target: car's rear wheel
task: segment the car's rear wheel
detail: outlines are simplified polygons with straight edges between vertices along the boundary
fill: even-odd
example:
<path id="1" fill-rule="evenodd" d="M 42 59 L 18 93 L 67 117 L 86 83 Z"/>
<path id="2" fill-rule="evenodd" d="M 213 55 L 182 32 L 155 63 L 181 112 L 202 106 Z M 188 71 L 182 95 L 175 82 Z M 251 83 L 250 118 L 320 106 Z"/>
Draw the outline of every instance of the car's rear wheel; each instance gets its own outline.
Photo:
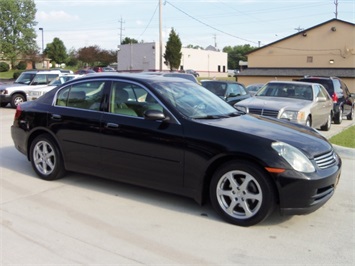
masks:
<path id="1" fill-rule="evenodd" d="M 11 97 L 11 101 L 10 103 L 12 108 L 16 108 L 18 104 L 19 105 L 21 103 L 26 101 L 25 97 L 21 94 L 15 94 Z"/>
<path id="2" fill-rule="evenodd" d="M 34 170 L 38 176 L 45 180 L 53 180 L 61 178 L 65 173 L 62 157 L 58 148 L 56 144 L 51 137 L 47 134 L 43 134 L 36 137 L 31 144 L 30 151 L 30 158 L 32 166 Z"/>
<path id="3" fill-rule="evenodd" d="M 332 118 L 332 114 L 330 113 L 329 115 L 326 123 L 319 128 L 324 131 L 329 131 L 331 127 Z"/>
<path id="4" fill-rule="evenodd" d="M 353 105 L 350 112 L 347 116 L 348 121 L 349 120 L 353 120 L 354 114 L 354 107 Z"/>
<path id="5" fill-rule="evenodd" d="M 339 110 L 338 114 L 334 117 L 334 123 L 336 124 L 340 124 L 342 123 L 343 111 L 340 107 L 339 109 Z"/>
<path id="6" fill-rule="evenodd" d="M 268 217 L 274 209 L 276 204 L 276 196 L 274 187 L 267 173 L 256 164 L 245 161 L 237 161 L 230 162 L 221 166 L 213 175 L 210 186 L 210 197 L 212 205 L 218 214 L 227 221 L 233 224 L 241 226 L 250 226 L 259 223 Z"/>

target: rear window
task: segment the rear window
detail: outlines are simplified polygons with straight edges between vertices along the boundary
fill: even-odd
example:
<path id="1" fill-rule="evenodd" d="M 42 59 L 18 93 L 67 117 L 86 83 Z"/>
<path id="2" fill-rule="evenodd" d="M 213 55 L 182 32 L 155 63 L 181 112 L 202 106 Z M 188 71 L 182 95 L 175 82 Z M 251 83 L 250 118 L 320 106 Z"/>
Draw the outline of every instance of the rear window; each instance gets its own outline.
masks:
<path id="1" fill-rule="evenodd" d="M 299 81 L 314 83 L 317 83 L 323 85 L 330 95 L 332 95 L 334 93 L 333 88 L 333 84 L 332 80 L 328 79 L 300 79 Z"/>

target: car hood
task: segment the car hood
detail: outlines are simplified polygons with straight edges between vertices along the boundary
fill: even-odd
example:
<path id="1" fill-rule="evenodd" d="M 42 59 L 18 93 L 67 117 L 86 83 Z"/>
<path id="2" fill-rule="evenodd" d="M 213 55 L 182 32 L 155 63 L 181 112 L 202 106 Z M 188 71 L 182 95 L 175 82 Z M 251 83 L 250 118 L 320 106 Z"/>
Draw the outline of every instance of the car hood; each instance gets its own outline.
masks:
<path id="1" fill-rule="evenodd" d="M 307 100 L 298 99 L 292 98 L 274 97 L 260 96 L 254 96 L 239 102 L 237 105 L 242 106 L 244 106 L 254 108 L 268 108 L 276 110 L 279 110 L 284 108 L 298 110 L 312 103 L 311 101 Z"/>
<path id="2" fill-rule="evenodd" d="M 0 90 L 2 90 L 6 89 L 10 87 L 14 87 L 25 86 L 27 85 L 15 83 L 10 83 L 8 84 L 1 84 L 0 86 Z"/>
<path id="3" fill-rule="evenodd" d="M 200 123 L 204 123 L 210 126 L 218 127 L 239 132 L 240 133 L 248 135 L 253 135 L 254 137 L 266 139 L 271 142 L 280 141 L 291 145 L 301 150 L 310 158 L 323 153 L 328 152 L 332 149 L 332 145 L 327 141 L 325 137 L 312 128 L 304 126 L 284 120 L 277 119 L 269 117 L 254 115 L 242 115 L 240 116 L 220 119 L 198 120 Z"/>

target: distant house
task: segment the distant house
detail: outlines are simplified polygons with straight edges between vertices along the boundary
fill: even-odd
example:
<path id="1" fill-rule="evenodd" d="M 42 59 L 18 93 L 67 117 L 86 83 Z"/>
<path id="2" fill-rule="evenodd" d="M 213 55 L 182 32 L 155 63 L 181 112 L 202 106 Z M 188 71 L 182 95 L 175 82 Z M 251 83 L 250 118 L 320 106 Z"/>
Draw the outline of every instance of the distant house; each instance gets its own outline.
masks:
<path id="1" fill-rule="evenodd" d="M 254 50 L 248 54 L 248 68 L 237 74 L 238 81 L 247 85 L 253 83 L 264 83 L 270 80 L 292 80 L 306 75 L 317 76 L 336 76 L 345 81 L 351 91 L 355 93 L 355 24 L 337 19 L 330 20 L 287 37 Z"/>
<path id="2" fill-rule="evenodd" d="M 153 42 L 148 43 L 141 43 L 120 45 L 118 46 L 117 61 L 117 70 L 121 72 L 131 72 L 154 71 L 160 71 L 159 48 L 159 43 Z M 193 69 L 199 73 L 201 77 L 227 77 L 227 63 L 228 57 L 227 53 L 221 52 L 217 50 L 207 50 L 187 48 L 182 48 L 181 50 L 182 54 L 181 63 L 178 70 Z M 169 67 L 164 62 L 164 57 L 162 60 L 162 71 L 170 71 Z M 162 57 L 165 52 L 165 44 L 162 49 Z"/>

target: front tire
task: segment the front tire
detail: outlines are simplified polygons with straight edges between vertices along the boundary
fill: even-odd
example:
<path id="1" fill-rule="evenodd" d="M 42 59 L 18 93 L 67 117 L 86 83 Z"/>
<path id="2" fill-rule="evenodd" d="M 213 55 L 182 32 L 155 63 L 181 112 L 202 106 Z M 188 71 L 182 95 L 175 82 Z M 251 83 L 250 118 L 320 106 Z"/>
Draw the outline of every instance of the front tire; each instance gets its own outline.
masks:
<path id="1" fill-rule="evenodd" d="M 53 180 L 61 178 L 65 173 L 64 165 L 63 162 L 62 157 L 57 146 L 51 137 L 47 134 L 43 134 L 36 137 L 31 144 L 30 151 L 30 158 L 32 166 L 37 175 L 41 178 L 45 180 Z"/>
<path id="2" fill-rule="evenodd" d="M 269 178 L 268 174 L 256 164 L 245 161 L 233 161 L 221 166 L 213 175 L 210 186 L 210 196 L 211 202 L 214 208 L 219 215 L 228 222 L 240 226 L 249 226 L 257 224 L 267 218 L 272 212 L 276 205 L 276 193 L 274 187 Z"/>
<path id="3" fill-rule="evenodd" d="M 11 97 L 11 101 L 10 103 L 12 108 L 16 108 L 20 103 L 21 105 L 21 103 L 26 101 L 26 98 L 21 94 L 15 94 Z"/>
<path id="4" fill-rule="evenodd" d="M 308 116 L 306 120 L 306 121 L 305 125 L 309 127 L 313 126 L 312 125 L 312 121 L 310 116 Z"/>

